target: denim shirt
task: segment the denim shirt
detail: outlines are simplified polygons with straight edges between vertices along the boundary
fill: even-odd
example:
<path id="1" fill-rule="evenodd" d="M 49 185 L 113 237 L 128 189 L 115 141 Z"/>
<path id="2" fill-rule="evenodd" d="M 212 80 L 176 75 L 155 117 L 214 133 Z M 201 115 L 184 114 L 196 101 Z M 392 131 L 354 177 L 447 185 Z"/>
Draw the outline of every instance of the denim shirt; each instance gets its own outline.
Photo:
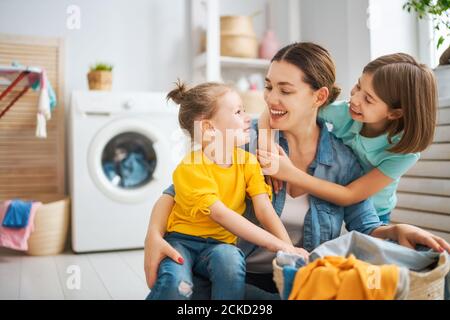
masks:
<path id="1" fill-rule="evenodd" d="M 305 217 L 303 235 L 303 246 L 307 251 L 311 251 L 321 244 L 325 242 L 339 237 L 344 222 L 348 231 L 354 230 L 362 233 L 369 234 L 376 228 L 383 225 L 378 216 L 372 202 L 367 200 L 346 207 L 338 206 L 309 194 L 309 209 Z M 318 178 L 342 185 L 346 185 L 363 175 L 363 171 L 351 150 L 329 132 L 324 122 L 318 119 L 320 130 L 320 136 L 315 158 L 308 169 L 308 173 Z M 281 216 L 286 198 L 286 184 L 284 181 L 283 188 L 277 194 L 273 193 L 272 203 L 277 214 Z M 251 153 L 256 154 L 258 127 L 258 122 L 256 118 L 252 123 L 250 142 L 244 148 Z M 244 216 L 249 220 L 257 225 L 261 226 L 255 215 L 251 199 L 247 198 Z M 252 253 L 258 246 L 245 240 L 240 239 L 237 244 L 243 251 L 246 257 Z M 289 144 L 281 131 L 278 136 L 278 143 L 289 156 Z M 175 192 L 173 184 L 162 193 L 174 196 Z"/>

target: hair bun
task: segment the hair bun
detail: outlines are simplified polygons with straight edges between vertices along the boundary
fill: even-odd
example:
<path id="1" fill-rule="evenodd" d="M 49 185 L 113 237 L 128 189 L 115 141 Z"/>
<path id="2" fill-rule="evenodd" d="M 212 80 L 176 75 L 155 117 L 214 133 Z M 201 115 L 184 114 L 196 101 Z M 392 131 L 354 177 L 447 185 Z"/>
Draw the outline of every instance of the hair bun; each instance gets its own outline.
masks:
<path id="1" fill-rule="evenodd" d="M 176 83 L 175 82 L 176 88 L 170 91 L 167 95 L 167 100 L 171 99 L 172 100 L 177 104 L 181 105 L 184 99 L 188 88 L 186 86 L 179 78 Z"/>
<path id="2" fill-rule="evenodd" d="M 333 86 L 330 93 L 329 98 L 329 103 L 331 103 L 335 101 L 337 99 L 341 92 L 341 88 L 335 85 L 333 85 Z"/>

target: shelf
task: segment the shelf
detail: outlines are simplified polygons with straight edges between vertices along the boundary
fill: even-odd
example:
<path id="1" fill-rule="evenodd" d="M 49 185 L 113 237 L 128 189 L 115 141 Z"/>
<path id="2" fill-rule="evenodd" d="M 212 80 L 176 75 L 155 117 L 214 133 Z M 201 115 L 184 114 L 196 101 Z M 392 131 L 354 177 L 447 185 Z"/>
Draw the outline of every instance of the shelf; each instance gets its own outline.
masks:
<path id="1" fill-rule="evenodd" d="M 224 56 L 219 56 L 219 60 L 221 67 L 236 68 L 248 68 L 266 70 L 270 64 L 270 60 L 260 59 L 241 58 Z M 195 58 L 194 65 L 195 68 L 202 68 L 206 67 L 206 54 L 202 53 Z"/>

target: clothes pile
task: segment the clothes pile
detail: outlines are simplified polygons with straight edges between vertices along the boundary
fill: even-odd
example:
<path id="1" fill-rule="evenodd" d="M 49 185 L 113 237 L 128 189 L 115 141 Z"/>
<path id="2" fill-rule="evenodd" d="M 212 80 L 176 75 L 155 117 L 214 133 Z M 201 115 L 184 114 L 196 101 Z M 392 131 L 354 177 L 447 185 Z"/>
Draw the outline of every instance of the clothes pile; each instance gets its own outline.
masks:
<path id="1" fill-rule="evenodd" d="M 42 204 L 39 202 L 27 202 L 16 199 L 14 200 L 0 201 L 0 247 L 6 247 L 12 249 L 23 251 L 28 250 L 28 244 L 27 242 L 30 235 L 34 229 L 34 221 L 35 215 L 38 209 Z"/>

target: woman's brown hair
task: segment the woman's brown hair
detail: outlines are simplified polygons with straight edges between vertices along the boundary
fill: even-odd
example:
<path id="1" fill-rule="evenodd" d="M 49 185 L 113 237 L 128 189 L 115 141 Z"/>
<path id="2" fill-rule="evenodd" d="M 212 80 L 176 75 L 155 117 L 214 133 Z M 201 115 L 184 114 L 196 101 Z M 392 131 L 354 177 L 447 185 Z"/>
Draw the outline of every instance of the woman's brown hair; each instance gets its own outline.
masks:
<path id="1" fill-rule="evenodd" d="M 195 121 L 212 118 L 216 112 L 217 106 L 216 102 L 221 96 L 232 89 L 231 87 L 221 83 L 209 82 L 201 84 L 189 89 L 187 87 L 184 83 L 179 80 L 176 83 L 176 88 L 169 92 L 167 96 L 167 100 L 171 99 L 180 106 L 178 118 L 181 128 L 187 130 L 192 139 L 194 136 L 194 127 Z"/>
<path id="2" fill-rule="evenodd" d="M 407 54 L 403 53 L 397 53 L 379 57 L 366 65 L 363 72 L 373 75 L 372 85 L 377 96 L 386 103 L 391 110 L 402 109 L 403 114 L 401 118 L 390 121 L 386 131 L 388 135 L 389 142 L 392 143 L 392 138 L 397 134 L 402 133 L 400 140 L 387 151 L 395 153 L 410 153 L 423 151 L 431 144 L 434 136 L 436 120 L 437 104 L 437 94 L 436 81 L 433 73 L 426 65 L 418 63 L 414 58 Z"/>
<path id="3" fill-rule="evenodd" d="M 341 90 L 335 83 L 336 75 L 335 65 L 328 51 L 319 45 L 308 42 L 301 42 L 288 45 L 278 51 L 272 59 L 271 62 L 276 61 L 285 61 L 299 68 L 305 74 L 304 82 L 310 85 L 313 90 L 317 90 L 323 87 L 328 88 L 329 92 L 328 98 L 324 105 L 334 102 L 340 94 Z"/>

